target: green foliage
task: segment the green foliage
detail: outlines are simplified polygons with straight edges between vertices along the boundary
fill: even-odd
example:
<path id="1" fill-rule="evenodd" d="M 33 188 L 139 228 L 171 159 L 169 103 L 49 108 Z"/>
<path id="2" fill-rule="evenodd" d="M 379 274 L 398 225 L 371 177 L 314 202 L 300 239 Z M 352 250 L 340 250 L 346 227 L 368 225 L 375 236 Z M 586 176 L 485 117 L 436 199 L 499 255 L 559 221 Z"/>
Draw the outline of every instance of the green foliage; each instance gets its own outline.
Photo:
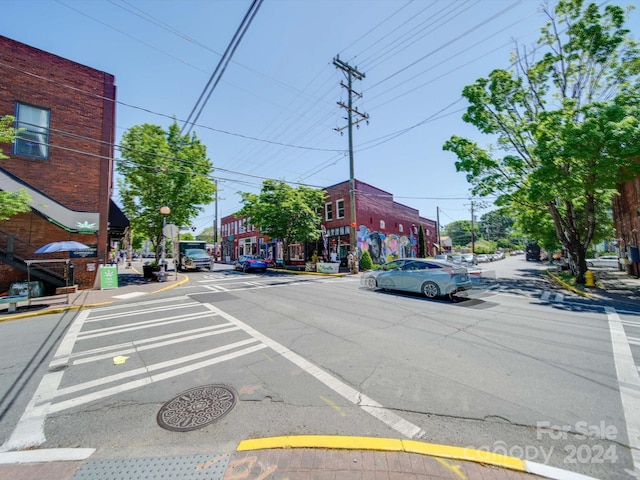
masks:
<path id="1" fill-rule="evenodd" d="M 482 239 L 475 242 L 475 253 L 480 254 L 487 254 L 495 252 L 497 248 L 496 242 L 495 242 Z"/>
<path id="2" fill-rule="evenodd" d="M 7 115 L 7 116 L 0 117 L 0 144 L 13 143 L 14 139 L 18 132 L 15 130 L 14 126 L 15 118 L 12 116 Z M 7 158 L 0 150 L 0 159 Z"/>
<path id="3" fill-rule="evenodd" d="M 509 213 L 507 209 L 504 208 L 492 211 L 485 214 L 480 218 L 480 222 L 478 227 L 480 235 L 487 240 L 496 240 L 507 237 L 510 233 L 515 220 Z"/>
<path id="4" fill-rule="evenodd" d="M 123 160 L 118 161 L 117 170 L 123 177 L 119 180 L 120 195 L 124 210 L 137 234 L 141 234 L 150 239 L 156 251 L 162 236 L 163 215 L 159 212 L 162 206 L 168 206 L 171 211 L 165 220 L 178 226 L 187 225 L 213 200 L 215 192 L 215 182 L 209 177 L 214 167 L 206 155 L 206 148 L 195 135 L 181 135 L 178 125 L 174 122 L 166 131 L 160 126 L 148 124 L 131 127 L 123 136 L 120 149 Z"/>
<path id="5" fill-rule="evenodd" d="M 294 188 L 282 181 L 270 180 L 264 180 L 260 195 L 244 192 L 240 193 L 243 207 L 236 215 L 246 218 L 264 234 L 274 238 L 283 239 L 285 255 L 287 262 L 289 253 L 288 245 L 298 242 L 315 241 L 320 238 L 322 217 L 321 216 L 325 195 L 322 190 L 301 186 Z"/>
<path id="6" fill-rule="evenodd" d="M 453 245 L 456 246 L 465 246 L 471 243 L 472 238 L 471 233 L 471 222 L 468 220 L 461 220 L 459 221 L 455 221 L 449 224 L 445 227 L 445 231 L 446 235 L 450 237 Z"/>
<path id="7" fill-rule="evenodd" d="M 202 241 L 212 244 L 214 243 L 214 237 L 213 226 L 211 226 L 204 229 L 203 230 L 200 234 L 196 235 L 196 239 Z"/>
<path id="8" fill-rule="evenodd" d="M 4 191 L 0 191 L 0 221 L 6 220 L 15 215 L 21 213 L 25 213 L 30 211 L 29 203 L 31 199 L 26 190 L 22 189 L 14 192 Z M 15 118 L 11 116 L 0 117 L 0 144 L 5 143 L 12 143 L 18 131 L 14 127 Z M 0 149 L 0 159 L 7 158 Z"/>
<path id="9" fill-rule="evenodd" d="M 179 236 L 181 241 L 182 240 L 187 241 L 191 241 L 195 240 L 195 237 L 189 232 L 185 232 L 187 233 L 181 233 Z"/>
<path id="10" fill-rule="evenodd" d="M 496 139 L 494 146 L 482 148 L 470 140 L 454 135 L 442 147 L 457 155 L 457 171 L 466 173 L 474 195 L 497 195 L 496 205 L 509 207 L 523 231 L 546 246 L 562 244 L 577 265 L 579 281 L 584 280 L 586 250 L 591 243 L 610 236 L 608 213 L 617 184 L 640 174 L 640 163 L 631 160 L 640 156 L 640 81 L 640 51 L 624 26 L 627 14 L 620 6 L 608 5 L 602 10 L 595 4 L 584 6 L 583 0 L 560 0 L 553 11 L 544 9 L 548 22 L 542 30 L 536 49 L 537 61 L 525 50 L 520 49 L 514 53 L 514 71 L 496 70 L 463 89 L 463 95 L 470 104 L 462 119 Z"/>
<path id="11" fill-rule="evenodd" d="M 15 215 L 21 213 L 25 213 L 30 211 L 29 203 L 31 199 L 26 190 L 18 190 L 14 192 L 0 191 L 0 221 L 6 220 Z"/>
<path id="12" fill-rule="evenodd" d="M 359 263 L 359 267 L 361 271 L 365 271 L 373 269 L 373 262 L 371 256 L 368 251 L 369 250 L 364 250 L 366 251 L 363 251 L 360 257 Z"/>

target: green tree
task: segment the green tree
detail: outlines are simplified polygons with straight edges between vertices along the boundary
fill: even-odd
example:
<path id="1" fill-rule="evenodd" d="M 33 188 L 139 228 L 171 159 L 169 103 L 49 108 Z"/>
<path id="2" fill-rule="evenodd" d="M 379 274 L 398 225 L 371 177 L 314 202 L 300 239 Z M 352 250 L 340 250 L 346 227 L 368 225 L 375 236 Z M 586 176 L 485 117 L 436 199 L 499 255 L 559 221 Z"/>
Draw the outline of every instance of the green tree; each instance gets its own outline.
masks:
<path id="1" fill-rule="evenodd" d="M 321 234 L 322 210 L 325 194 L 322 190 L 301 186 L 294 188 L 282 181 L 270 180 L 264 180 L 260 194 L 241 192 L 243 207 L 236 215 L 249 219 L 249 223 L 256 226 L 264 234 L 283 241 L 285 261 L 289 260 L 289 245 L 296 242 L 317 241 Z"/>
<path id="2" fill-rule="evenodd" d="M 367 249 L 366 250 L 362 252 L 362 253 L 359 260 L 359 267 L 361 271 L 365 271 L 373 269 L 373 261 L 370 254 Z"/>
<path id="3" fill-rule="evenodd" d="M 162 238 L 163 216 L 160 211 L 161 207 L 166 206 L 170 208 L 170 213 L 165 220 L 178 226 L 191 224 L 193 219 L 213 200 L 215 192 L 215 184 L 210 175 L 213 169 L 212 162 L 206 157 L 206 148 L 195 135 L 182 135 L 175 121 L 166 131 L 160 126 L 145 124 L 133 127 L 126 131 L 122 139 L 120 148 L 122 157 L 117 166 L 117 171 L 123 177 L 119 179 L 120 195 L 124 210 L 130 220 L 136 234 L 143 234 L 151 241 L 157 257 L 158 246 Z"/>
<path id="4" fill-rule="evenodd" d="M 21 213 L 25 213 L 30 211 L 29 203 L 31 199 L 26 190 L 22 189 L 13 192 L 5 191 L 0 191 L 0 221 L 6 220 L 15 215 Z M 9 143 L 13 143 L 17 132 L 14 126 L 15 117 L 10 116 L 0 117 L 0 144 Z M 7 158 L 0 149 L 0 159 Z"/>
<path id="5" fill-rule="evenodd" d="M 418 258 L 426 258 L 427 248 L 426 250 L 425 235 L 424 230 L 422 225 L 419 226 L 418 237 L 417 254 Z"/>
<path id="6" fill-rule="evenodd" d="M 640 165 L 632 160 L 640 155 L 640 116 L 639 51 L 624 25 L 628 14 L 620 7 L 608 4 L 602 12 L 595 3 L 585 7 L 583 0 L 560 0 L 554 10 L 544 9 L 548 22 L 543 29 L 536 49 L 531 52 L 519 47 L 514 51 L 512 71 L 498 70 L 464 88 L 463 95 L 471 104 L 462 118 L 480 131 L 497 139 L 494 146 L 484 149 L 467 139 L 452 135 L 443 148 L 457 155 L 456 169 L 466 173 L 475 195 L 498 195 L 496 206 L 511 206 L 517 215 L 550 219 L 558 242 L 566 249 L 577 267 L 577 281 L 583 283 L 586 269 L 585 254 L 591 242 L 599 239 L 607 229 L 599 225 L 609 209 L 618 183 L 638 174 Z"/>
<path id="7" fill-rule="evenodd" d="M 498 209 L 485 214 L 480 218 L 479 231 L 481 236 L 486 239 L 495 241 L 502 238 L 506 238 L 510 235 L 511 229 L 515 221 L 513 217 L 509 214 L 508 214 L 506 209 Z"/>
<path id="8" fill-rule="evenodd" d="M 452 246 L 465 246 L 471 243 L 472 238 L 471 231 L 471 222 L 468 220 L 458 220 L 460 221 L 455 221 L 449 224 L 445 227 L 445 231 L 446 235 L 450 237 L 452 242 Z"/>
<path id="9" fill-rule="evenodd" d="M 202 232 L 196 235 L 196 239 L 212 244 L 214 243 L 214 237 L 213 226 L 209 226 L 202 230 Z"/>

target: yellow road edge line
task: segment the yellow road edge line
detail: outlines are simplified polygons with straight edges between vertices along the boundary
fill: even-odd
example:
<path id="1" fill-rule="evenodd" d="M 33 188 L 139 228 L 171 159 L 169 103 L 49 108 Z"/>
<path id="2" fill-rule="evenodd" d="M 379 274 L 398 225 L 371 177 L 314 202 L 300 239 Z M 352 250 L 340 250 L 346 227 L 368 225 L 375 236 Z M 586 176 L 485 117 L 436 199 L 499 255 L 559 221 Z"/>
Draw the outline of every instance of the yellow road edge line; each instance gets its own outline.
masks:
<path id="1" fill-rule="evenodd" d="M 402 441 L 397 439 L 364 437 L 348 436 L 299 435 L 301 436 L 289 436 L 273 437 L 245 440 L 239 443 L 237 450 L 242 451 L 266 449 L 287 448 L 318 448 L 364 450 L 402 451 Z"/>
<path id="2" fill-rule="evenodd" d="M 180 276 L 185 278 L 182 278 L 184 279 L 178 280 L 174 283 L 158 289 L 152 292 L 151 293 L 151 294 L 155 294 L 163 292 L 174 288 L 182 285 L 188 282 L 190 278 L 186 275 L 182 274 L 178 274 Z"/>
<path id="3" fill-rule="evenodd" d="M 317 448 L 384 451 L 412 453 L 436 457 L 473 462 L 501 467 L 523 472 L 527 471 L 525 461 L 518 458 L 475 449 L 420 442 L 419 441 L 384 438 L 345 436 L 303 435 L 299 436 L 286 436 L 252 439 L 241 441 L 237 447 L 237 451 L 286 448 Z"/>

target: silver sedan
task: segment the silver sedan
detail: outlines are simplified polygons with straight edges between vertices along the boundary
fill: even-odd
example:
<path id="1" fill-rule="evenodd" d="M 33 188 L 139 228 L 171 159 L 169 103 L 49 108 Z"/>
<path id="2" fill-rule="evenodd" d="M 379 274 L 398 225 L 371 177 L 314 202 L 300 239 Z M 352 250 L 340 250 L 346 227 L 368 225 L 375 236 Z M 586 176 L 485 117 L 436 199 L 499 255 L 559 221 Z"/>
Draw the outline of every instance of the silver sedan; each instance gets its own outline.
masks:
<path id="1" fill-rule="evenodd" d="M 456 292 L 472 289 L 472 283 L 466 267 L 448 262 L 435 260 L 417 259 L 399 259 L 383 265 L 380 269 L 364 273 L 361 282 L 369 288 L 380 288 L 386 290 L 396 290 L 423 294 L 428 298 L 446 295 L 453 296 Z"/>

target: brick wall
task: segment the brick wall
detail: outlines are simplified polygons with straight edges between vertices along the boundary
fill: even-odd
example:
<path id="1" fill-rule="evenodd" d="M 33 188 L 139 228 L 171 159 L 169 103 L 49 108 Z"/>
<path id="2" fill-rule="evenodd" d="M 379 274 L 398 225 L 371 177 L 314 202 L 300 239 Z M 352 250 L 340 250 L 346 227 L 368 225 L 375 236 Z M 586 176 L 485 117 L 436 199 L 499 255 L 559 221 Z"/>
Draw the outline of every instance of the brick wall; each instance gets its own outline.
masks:
<path id="1" fill-rule="evenodd" d="M 27 233 L 24 217 L 13 218 L 0 223 L 0 229 L 26 239 L 33 245 L 43 245 L 52 241 L 71 239 L 98 245 L 98 258 L 105 259 L 108 251 L 108 236 L 107 226 L 113 174 L 113 154 L 115 107 L 115 83 L 112 75 L 94 69 L 0 36 L 0 75 L 3 80 L 0 84 L 0 116 L 15 115 L 16 101 L 50 110 L 49 158 L 45 160 L 12 155 L 11 145 L 0 145 L 3 154 L 10 158 L 0 160 L 0 167 L 17 177 L 30 187 L 43 193 L 71 210 L 100 213 L 100 222 L 97 235 L 73 234 L 40 217 L 41 221 L 30 219 Z M 92 288 L 95 272 L 81 272 L 77 268 L 76 275 L 82 288 Z M 3 279 L 15 277 L 16 273 L 6 272 L 2 271 Z"/>
<path id="2" fill-rule="evenodd" d="M 640 246 L 640 177 L 634 180 L 618 186 L 619 196 L 614 198 L 613 213 L 616 232 L 616 237 L 618 241 L 618 246 L 623 254 L 629 246 Z M 636 276 L 640 276 L 640 264 L 638 262 L 628 265 L 627 272 Z"/>

